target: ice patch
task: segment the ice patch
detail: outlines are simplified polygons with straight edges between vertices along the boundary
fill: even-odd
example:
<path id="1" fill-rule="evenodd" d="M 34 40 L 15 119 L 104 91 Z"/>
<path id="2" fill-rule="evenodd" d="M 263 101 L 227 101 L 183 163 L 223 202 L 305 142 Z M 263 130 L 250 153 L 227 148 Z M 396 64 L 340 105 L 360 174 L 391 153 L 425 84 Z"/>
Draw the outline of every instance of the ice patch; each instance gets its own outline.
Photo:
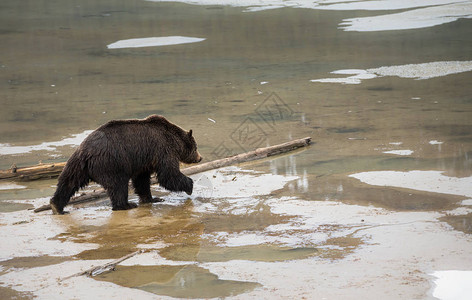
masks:
<path id="1" fill-rule="evenodd" d="M 464 300 L 471 299 L 472 291 L 472 271 L 467 271 L 449 270 L 447 271 L 437 271 L 431 274 L 433 276 L 437 278 L 434 282 L 436 286 L 433 292 L 433 296 L 441 300 Z"/>
<path id="2" fill-rule="evenodd" d="M 6 190 L 21 189 L 25 189 L 26 187 L 27 186 L 20 185 L 13 183 L 0 183 L 0 190 Z"/>
<path id="3" fill-rule="evenodd" d="M 465 72 L 472 71 L 472 61 L 438 61 L 440 62 L 435 62 L 416 64 L 411 64 L 370 69 L 367 69 L 367 72 L 376 74 L 380 76 L 397 76 L 402 78 L 427 79 Z"/>
<path id="4" fill-rule="evenodd" d="M 15 257 L 24 257 L 48 255 L 55 256 L 72 256 L 85 250 L 94 249 L 98 245 L 82 243 L 75 243 L 68 241 L 63 241 L 53 238 L 58 235 L 67 231 L 65 223 L 61 221 L 61 217 L 53 216 L 49 210 L 48 215 L 42 214 L 32 214 L 31 212 L 17 211 L 18 212 L 2 213 L 0 214 L 2 221 L 2 229 L 0 232 L 0 240 L 4 241 L 0 250 L 0 261 L 9 259 Z M 43 203 L 49 202 L 49 198 L 35 199 Z M 68 215 L 63 218 L 68 218 Z"/>
<path id="5" fill-rule="evenodd" d="M 472 199 L 465 199 L 467 200 L 463 200 L 461 203 L 461 205 L 463 205 L 472 206 Z"/>
<path id="6" fill-rule="evenodd" d="M 158 251 L 151 251 L 149 252 L 141 253 L 134 256 L 120 263 L 120 265 L 125 266 L 131 266 L 138 265 L 142 266 L 165 265 L 170 265 L 174 266 L 195 264 L 193 262 L 185 261 L 179 261 L 169 260 L 159 255 Z"/>
<path id="7" fill-rule="evenodd" d="M 442 61 L 438 62 L 434 62 L 417 64 L 411 64 L 395 66 L 386 66 L 363 70 L 359 69 L 339 70 L 331 72 L 332 74 L 353 75 L 342 78 L 327 78 L 310 80 L 312 82 L 334 83 L 351 84 L 360 84 L 362 80 L 371 79 L 378 77 L 393 76 L 404 78 L 411 78 L 421 80 L 450 75 L 459 73 L 472 71 L 472 61 Z"/>
<path id="8" fill-rule="evenodd" d="M 23 146 L 13 146 L 9 144 L 0 144 L 0 155 L 6 155 L 21 154 L 30 153 L 34 151 L 57 151 L 57 147 L 70 146 L 78 146 L 93 130 L 88 130 L 78 134 L 73 134 L 71 137 L 65 138 L 59 141 L 51 142 L 45 142 L 37 145 Z"/>
<path id="9" fill-rule="evenodd" d="M 247 12 L 251 12 L 288 7 L 295 8 L 303 8 L 325 10 L 364 10 L 381 11 L 406 9 L 410 10 L 401 13 L 387 14 L 369 17 L 346 19 L 340 24 L 340 28 L 346 31 L 370 31 L 399 30 L 430 27 L 455 21 L 461 18 L 472 18 L 472 5 L 469 1 L 447 0 L 377 0 L 369 1 L 347 0 L 318 0 L 314 1 L 306 0 L 243 0 L 239 1 L 233 0 L 175 0 L 172 2 L 181 2 L 196 5 L 223 5 L 235 7 L 242 7 Z M 147 0 L 154 2 L 167 2 L 170 0 Z"/>
<path id="10" fill-rule="evenodd" d="M 351 75 L 353 74 L 355 75 L 343 78 L 328 78 L 312 80 L 310 81 L 312 82 L 337 83 L 348 84 L 359 84 L 363 81 L 362 80 L 375 78 L 378 77 L 376 74 L 369 73 L 367 70 L 361 70 L 352 69 L 348 70 L 339 70 L 331 72 L 333 74 Z"/>
<path id="11" fill-rule="evenodd" d="M 461 18 L 472 18 L 472 3 L 453 3 L 455 4 L 428 7 L 411 10 L 399 13 L 367 17 L 346 19 L 338 25 L 345 31 L 355 31 L 362 32 L 397 30 L 401 30 L 423 28 L 436 26 L 456 21 Z M 370 1 L 373 2 L 382 2 L 380 1 Z"/>
<path id="12" fill-rule="evenodd" d="M 331 201 L 306 201 L 295 198 L 285 197 L 280 198 L 275 198 L 265 201 L 264 205 L 268 206 L 272 214 L 289 217 L 286 221 L 270 225 L 261 230 L 253 231 L 244 231 L 235 233 L 219 232 L 215 232 L 203 235 L 202 237 L 221 246 L 230 247 L 234 247 L 267 244 L 271 244 L 286 247 L 317 247 L 326 242 L 329 238 L 351 234 L 358 229 L 351 226 L 355 223 L 365 227 L 366 223 L 360 222 L 367 215 L 380 215 L 383 209 L 353 205 L 347 205 Z"/>
<path id="13" fill-rule="evenodd" d="M 144 47 L 150 47 L 163 46 L 184 44 L 200 42 L 205 40 L 205 38 L 188 37 L 180 36 L 169 36 L 167 37 L 157 37 L 139 38 L 123 40 L 118 41 L 107 46 L 108 49 L 137 48 Z"/>
<path id="14" fill-rule="evenodd" d="M 381 152 L 387 154 L 391 154 L 403 156 L 408 156 L 414 153 L 414 151 L 410 150 L 389 150 L 391 151 L 387 151 Z"/>
<path id="15" fill-rule="evenodd" d="M 443 144 L 443 142 L 435 140 L 431 140 L 430 142 L 429 140 L 429 144 L 434 145 L 439 145 Z"/>
<path id="16" fill-rule="evenodd" d="M 266 0 L 175 0 L 171 2 L 178 2 L 196 5 L 223 5 L 235 7 L 243 7 L 247 11 L 256 11 L 279 8 L 286 7 L 315 9 L 332 10 L 390 10 L 409 9 L 413 8 L 440 5 L 461 2 L 456 0 L 376 0 L 372 1 L 346 0 Z M 153 2 L 169 2 L 169 0 L 147 0 Z"/>
<path id="17" fill-rule="evenodd" d="M 429 192 L 449 194 L 466 196 L 467 197 L 472 197 L 472 177 L 465 177 L 461 178 L 455 177 L 444 176 L 441 171 L 411 171 L 407 172 L 393 171 L 373 171 L 371 172 L 366 172 L 348 175 L 370 185 L 383 186 L 390 186 L 425 191 Z"/>
<path id="18" fill-rule="evenodd" d="M 447 215 L 450 216 L 463 216 L 468 214 L 472 212 L 472 208 L 465 206 L 467 207 L 459 207 L 455 209 L 447 211 Z"/>
<path id="19" fill-rule="evenodd" d="M 227 167 L 216 170 L 213 170 L 190 176 L 194 181 L 194 192 L 190 196 L 183 193 L 171 193 L 162 197 L 166 204 L 175 205 L 179 205 L 184 200 L 190 198 L 194 200 L 195 210 L 199 212 L 221 210 L 225 213 L 238 214 L 249 213 L 260 202 L 255 197 L 269 194 L 274 191 L 283 188 L 287 182 L 298 179 L 298 176 L 293 176 L 275 175 L 248 170 L 237 167 Z M 209 198 L 215 201 L 203 202 L 199 200 Z M 217 208 L 220 203 L 226 203 L 224 208 Z M 161 187 L 155 187 L 158 189 L 164 191 Z"/>

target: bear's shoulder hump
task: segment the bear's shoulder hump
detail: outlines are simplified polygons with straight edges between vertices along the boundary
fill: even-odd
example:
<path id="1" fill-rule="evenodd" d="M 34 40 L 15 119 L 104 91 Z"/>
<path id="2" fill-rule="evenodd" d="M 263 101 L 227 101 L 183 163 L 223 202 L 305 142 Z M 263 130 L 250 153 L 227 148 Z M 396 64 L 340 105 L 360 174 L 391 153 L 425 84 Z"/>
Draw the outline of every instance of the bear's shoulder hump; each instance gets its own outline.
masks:
<path id="1" fill-rule="evenodd" d="M 146 121 L 156 123 L 168 123 L 169 121 L 164 117 L 160 115 L 158 115 L 154 114 L 149 116 L 145 119 L 144 120 Z"/>

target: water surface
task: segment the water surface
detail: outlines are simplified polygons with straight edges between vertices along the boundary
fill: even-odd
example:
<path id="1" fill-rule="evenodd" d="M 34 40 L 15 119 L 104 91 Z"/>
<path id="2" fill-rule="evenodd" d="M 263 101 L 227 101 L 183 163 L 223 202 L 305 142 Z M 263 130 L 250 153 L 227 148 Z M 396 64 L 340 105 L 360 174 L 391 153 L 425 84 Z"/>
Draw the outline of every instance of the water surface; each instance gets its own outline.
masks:
<path id="1" fill-rule="evenodd" d="M 438 270 L 472 270 L 470 229 L 472 160 L 472 73 L 469 67 L 472 57 L 472 20 L 463 16 L 436 26 L 399 30 L 350 31 L 346 19 L 356 26 L 374 16 L 415 12 L 408 5 L 397 10 L 311 9 L 301 6 L 264 10 L 222 5 L 191 5 L 183 3 L 115 0 L 74 2 L 66 0 L 56 4 L 42 1 L 3 1 L 0 5 L 0 104 L 0 168 L 66 160 L 89 132 L 111 119 L 141 118 L 158 113 L 186 129 L 193 129 L 201 153 L 206 161 L 311 135 L 313 145 L 292 154 L 207 173 L 191 198 L 153 187 L 153 192 L 167 201 L 124 212 L 111 212 L 108 199 L 92 204 L 69 208 L 71 215 L 52 217 L 49 212 L 34 214 L 26 209 L 45 204 L 54 191 L 55 179 L 31 182 L 5 183 L 0 184 L 1 238 L 7 242 L 0 247 L 0 295 L 36 296 L 45 297 L 57 289 L 79 298 L 123 296 L 146 299 L 160 296 L 210 298 L 233 297 L 261 298 L 272 294 L 281 298 L 361 297 L 422 298 L 431 297 L 432 273 Z M 120 257 L 139 249 L 148 251 L 119 265 L 116 271 L 97 278 L 71 278 L 66 285 L 58 285 L 58 280 L 95 265 Z M 117 42 L 185 36 L 199 42 L 127 48 L 107 47 Z M 450 62 L 457 62 L 452 73 Z"/>

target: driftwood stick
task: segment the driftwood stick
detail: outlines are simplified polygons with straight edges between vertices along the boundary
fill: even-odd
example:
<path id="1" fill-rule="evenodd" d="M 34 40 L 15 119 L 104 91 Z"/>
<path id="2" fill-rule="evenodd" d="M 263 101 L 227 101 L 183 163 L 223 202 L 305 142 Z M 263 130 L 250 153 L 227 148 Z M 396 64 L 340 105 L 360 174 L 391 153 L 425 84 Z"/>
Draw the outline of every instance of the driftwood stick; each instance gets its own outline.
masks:
<path id="1" fill-rule="evenodd" d="M 290 141 L 285 143 L 258 149 L 226 158 L 216 160 L 209 162 L 196 165 L 181 170 L 182 173 L 186 175 L 190 175 L 235 164 L 264 158 L 287 152 L 309 145 L 311 141 L 311 137 L 306 137 L 306 138 Z"/>
<path id="2" fill-rule="evenodd" d="M 77 196 L 72 197 L 70 201 L 69 200 L 69 204 L 77 204 L 89 202 L 108 196 L 107 192 L 102 188 L 101 188 L 88 192 L 84 192 Z M 35 213 L 43 211 L 50 210 L 51 206 L 47 204 L 34 209 Z"/>
<path id="3" fill-rule="evenodd" d="M 133 252 L 113 261 L 99 266 L 93 267 L 84 271 L 74 274 L 64 278 L 62 279 L 65 280 L 73 277 L 85 275 L 93 277 L 101 274 L 107 272 L 112 271 L 115 269 L 116 265 L 138 254 L 143 252 L 143 250 L 140 250 Z"/>
<path id="4" fill-rule="evenodd" d="M 283 153 L 289 152 L 296 149 L 310 145 L 311 137 L 306 137 L 306 138 L 290 141 L 285 143 L 258 149 L 237 155 L 200 164 L 188 167 L 181 170 L 182 173 L 186 175 L 190 175 L 210 170 L 232 165 L 239 163 L 261 159 Z M 101 188 L 89 193 L 83 193 L 78 196 L 72 197 L 69 204 L 75 204 L 89 202 L 107 196 L 107 192 Z M 51 209 L 50 205 L 48 204 L 35 209 L 34 212 L 39 212 Z M 154 177 L 151 181 L 152 185 L 158 183 Z"/>

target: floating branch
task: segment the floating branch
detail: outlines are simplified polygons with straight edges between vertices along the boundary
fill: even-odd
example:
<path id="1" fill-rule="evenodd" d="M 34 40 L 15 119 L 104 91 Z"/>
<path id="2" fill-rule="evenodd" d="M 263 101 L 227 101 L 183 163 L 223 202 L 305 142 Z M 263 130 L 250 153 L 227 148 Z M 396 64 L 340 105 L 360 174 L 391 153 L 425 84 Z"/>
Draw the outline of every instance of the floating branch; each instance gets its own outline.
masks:
<path id="1" fill-rule="evenodd" d="M 279 154 L 285 153 L 299 148 L 304 147 L 309 145 L 311 141 L 311 137 L 306 137 L 306 138 L 294 140 L 285 143 L 258 149 L 226 158 L 216 160 L 209 162 L 196 165 L 180 170 L 184 175 L 190 175 L 210 170 L 232 165 L 239 163 L 255 160 L 261 159 Z"/>

